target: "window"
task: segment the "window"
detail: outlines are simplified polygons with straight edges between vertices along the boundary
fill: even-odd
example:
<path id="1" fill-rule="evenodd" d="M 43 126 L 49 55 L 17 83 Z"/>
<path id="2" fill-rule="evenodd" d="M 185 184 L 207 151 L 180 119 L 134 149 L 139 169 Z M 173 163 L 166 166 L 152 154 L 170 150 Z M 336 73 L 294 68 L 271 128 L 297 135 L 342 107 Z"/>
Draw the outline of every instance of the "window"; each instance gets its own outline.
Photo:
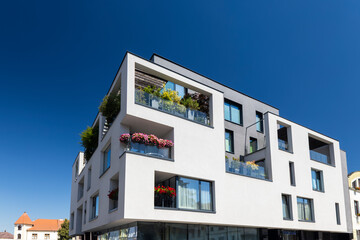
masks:
<path id="1" fill-rule="evenodd" d="M 103 170 L 102 173 L 103 173 L 110 167 L 111 159 L 111 145 L 109 145 L 103 153 L 103 159 L 102 166 L 103 164 L 102 169 Z"/>
<path id="2" fill-rule="evenodd" d="M 37 239 L 37 234 L 32 234 L 32 239 Z"/>
<path id="3" fill-rule="evenodd" d="M 164 90 L 165 89 L 170 89 L 174 91 L 177 91 L 179 96 L 182 98 L 183 98 L 187 91 L 185 90 L 187 89 L 182 86 L 169 81 L 165 84 Z"/>
<path id="4" fill-rule="evenodd" d="M 45 239 L 50 239 L 50 234 L 45 234 Z"/>
<path id="5" fill-rule="evenodd" d="M 292 220 L 292 216 L 291 201 L 291 197 L 292 196 L 283 194 L 282 197 L 282 203 L 283 215 L 283 219 L 286 220 Z"/>
<path id="6" fill-rule="evenodd" d="M 72 230 L 74 229 L 74 213 L 72 213 L 70 217 L 70 227 L 69 225 L 71 231 Z"/>
<path id="7" fill-rule="evenodd" d="M 75 180 L 77 178 L 79 171 L 79 161 L 76 161 L 75 166 Z"/>
<path id="8" fill-rule="evenodd" d="M 87 189 L 88 191 L 91 187 L 91 174 L 92 170 L 90 166 L 88 170 L 87 185 Z"/>
<path id="9" fill-rule="evenodd" d="M 310 199 L 305 198 L 297 197 L 298 215 L 300 221 L 314 221 L 313 212 L 313 207 L 312 200 Z"/>
<path id="10" fill-rule="evenodd" d="M 17 239 L 21 239 L 21 234 L 18 234 L 17 237 Z"/>
<path id="11" fill-rule="evenodd" d="M 86 223 L 87 209 L 87 201 L 85 201 L 84 204 L 84 225 Z"/>
<path id="12" fill-rule="evenodd" d="M 355 190 L 356 186 L 356 181 L 353 181 L 352 184 L 352 186 Z"/>
<path id="13" fill-rule="evenodd" d="M 336 220 L 338 226 L 339 225 L 341 224 L 340 219 L 339 204 L 340 203 L 335 203 Z"/>
<path id="14" fill-rule="evenodd" d="M 250 137 L 250 148 L 249 153 L 252 153 L 258 150 L 258 146 L 257 139 L 255 138 Z"/>
<path id="15" fill-rule="evenodd" d="M 280 150 L 287 151 L 291 151 L 290 144 L 289 145 L 290 128 L 278 123 L 278 129 L 277 133 L 278 137 L 278 147 Z"/>
<path id="16" fill-rule="evenodd" d="M 78 186 L 78 201 L 83 197 L 84 191 L 84 177 L 79 181 Z"/>
<path id="17" fill-rule="evenodd" d="M 224 110 L 225 120 L 230 121 L 237 124 L 242 124 L 242 106 L 238 104 L 225 100 L 224 105 Z"/>
<path id="18" fill-rule="evenodd" d="M 290 182 L 291 186 L 296 186 L 295 177 L 295 173 L 294 164 L 293 162 L 289 162 L 289 166 L 290 178 Z"/>
<path id="19" fill-rule="evenodd" d="M 264 131 L 263 126 L 263 114 L 260 112 L 256 111 L 256 129 L 257 131 L 262 133 Z"/>
<path id="20" fill-rule="evenodd" d="M 204 210 L 211 211 L 213 210 L 212 191 L 212 186 L 211 182 L 204 181 L 192 179 L 181 177 L 179 177 L 177 185 L 178 185 L 177 200 L 179 208 L 183 209 Z"/>
<path id="21" fill-rule="evenodd" d="M 354 203 L 354 208 L 356 217 L 359 213 L 359 205 L 358 201 L 355 200 Z"/>
<path id="22" fill-rule="evenodd" d="M 330 152 L 330 144 L 323 141 L 319 140 L 314 137 L 309 136 L 309 144 L 310 158 L 313 160 L 321 162 L 327 164 L 332 164 L 332 162 Z"/>
<path id="23" fill-rule="evenodd" d="M 18 225 L 18 230 L 21 231 L 22 229 L 22 225 Z"/>
<path id="24" fill-rule="evenodd" d="M 313 190 L 319 191 L 323 192 L 324 191 L 323 182 L 323 176 L 322 171 L 317 170 L 313 169 L 311 170 L 312 180 L 312 184 Z"/>
<path id="25" fill-rule="evenodd" d="M 234 153 L 232 152 L 234 152 L 233 137 L 233 132 L 228 130 L 225 130 L 225 148 L 226 152 Z"/>
<path id="26" fill-rule="evenodd" d="M 99 208 L 98 210 L 99 200 L 99 195 L 95 195 L 97 196 L 92 197 L 92 203 L 91 207 L 92 205 L 91 212 L 91 218 L 89 219 L 93 219 L 97 217 L 98 216 L 98 212 Z"/>

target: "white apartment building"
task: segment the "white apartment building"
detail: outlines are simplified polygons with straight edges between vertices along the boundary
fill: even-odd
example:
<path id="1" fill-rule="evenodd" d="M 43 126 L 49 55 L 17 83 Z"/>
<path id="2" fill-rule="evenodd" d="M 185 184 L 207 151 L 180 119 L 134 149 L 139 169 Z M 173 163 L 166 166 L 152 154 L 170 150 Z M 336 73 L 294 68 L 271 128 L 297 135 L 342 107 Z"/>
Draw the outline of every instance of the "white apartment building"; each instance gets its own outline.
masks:
<path id="1" fill-rule="evenodd" d="M 121 239 L 155 240 L 176 239 L 236 240 L 281 239 L 289 240 L 336 239 L 351 239 L 352 226 L 347 179 L 346 155 L 340 148 L 339 141 L 279 116 L 278 109 L 217 82 L 155 54 L 148 60 L 127 52 L 107 95 L 121 93 L 120 112 L 110 121 L 100 111 L 92 126 L 96 140 L 86 160 L 82 151 L 77 155 L 72 168 L 72 176 L 70 218 L 70 236 L 88 239 L 110 240 Z"/>
<path id="2" fill-rule="evenodd" d="M 61 225 L 64 221 L 61 219 L 39 219 L 32 221 L 25 211 L 14 224 L 14 239 L 21 240 L 58 240 L 58 231 L 61 227 Z"/>
<path id="3" fill-rule="evenodd" d="M 356 171 L 356 172 L 351 173 L 348 175 L 348 179 L 351 208 L 351 212 L 353 229 L 353 239 L 356 240 L 360 240 L 360 213 L 359 209 L 360 197 L 360 171 Z"/>

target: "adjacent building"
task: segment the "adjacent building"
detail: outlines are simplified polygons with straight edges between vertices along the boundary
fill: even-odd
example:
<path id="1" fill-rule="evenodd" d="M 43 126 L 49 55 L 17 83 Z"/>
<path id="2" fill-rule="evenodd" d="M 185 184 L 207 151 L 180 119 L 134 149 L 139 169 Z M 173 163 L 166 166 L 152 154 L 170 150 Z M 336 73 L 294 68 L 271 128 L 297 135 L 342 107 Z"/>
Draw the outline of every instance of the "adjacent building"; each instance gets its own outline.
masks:
<path id="1" fill-rule="evenodd" d="M 0 240 L 13 240 L 14 238 L 13 234 L 10 233 L 5 230 L 4 232 L 0 232 Z"/>
<path id="2" fill-rule="evenodd" d="M 360 171 L 356 171 L 349 174 L 348 179 L 349 192 L 350 196 L 352 222 L 353 226 L 353 239 L 356 240 L 360 240 L 360 224 L 359 220 L 360 216 L 359 208 L 360 198 Z"/>
<path id="3" fill-rule="evenodd" d="M 14 224 L 14 239 L 21 240 L 58 240 L 58 235 L 57 231 L 61 228 L 61 224 L 65 221 L 61 219 L 39 219 L 32 221 L 25 211 Z"/>
<path id="4" fill-rule="evenodd" d="M 277 108 L 206 77 L 155 54 L 148 60 L 127 52 L 107 95 L 120 93 L 120 112 L 112 118 L 99 112 L 92 125 L 96 142 L 86 160 L 81 151 L 75 159 L 72 170 L 70 221 L 70 236 L 88 239 L 157 239 L 218 239 L 247 240 L 270 239 L 307 239 L 350 239 L 352 232 L 352 223 L 347 180 L 346 153 L 340 149 L 339 141 L 280 116 Z"/>

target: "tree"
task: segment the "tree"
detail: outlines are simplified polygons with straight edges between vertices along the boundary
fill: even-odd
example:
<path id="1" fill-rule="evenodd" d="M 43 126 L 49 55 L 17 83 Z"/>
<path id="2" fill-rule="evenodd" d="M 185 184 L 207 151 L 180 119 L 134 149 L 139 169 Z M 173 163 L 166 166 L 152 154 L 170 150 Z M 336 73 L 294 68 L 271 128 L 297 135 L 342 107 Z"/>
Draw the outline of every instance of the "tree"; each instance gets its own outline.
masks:
<path id="1" fill-rule="evenodd" d="M 72 238 L 69 235 L 69 222 L 66 218 L 62 224 L 61 223 L 61 227 L 58 231 L 58 239 L 61 240 L 68 240 Z"/>

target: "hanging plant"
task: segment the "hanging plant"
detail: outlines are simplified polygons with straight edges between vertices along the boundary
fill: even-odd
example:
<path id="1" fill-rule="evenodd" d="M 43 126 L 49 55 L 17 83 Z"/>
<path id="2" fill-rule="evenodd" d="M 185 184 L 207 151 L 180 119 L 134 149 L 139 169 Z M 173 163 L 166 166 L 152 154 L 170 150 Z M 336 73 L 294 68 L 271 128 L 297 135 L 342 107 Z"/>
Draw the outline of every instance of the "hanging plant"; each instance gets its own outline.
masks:
<path id="1" fill-rule="evenodd" d="M 99 110 L 106 119 L 108 124 L 111 124 L 115 119 L 120 111 L 121 100 L 120 91 L 116 91 L 118 92 L 111 92 L 109 95 L 105 96 L 102 102 L 99 107 Z"/>
<path id="2" fill-rule="evenodd" d="M 97 123 L 94 127 L 89 127 L 89 126 L 80 134 L 81 138 L 81 144 L 84 148 L 84 156 L 87 161 L 90 160 L 91 157 L 95 151 L 98 145 L 98 141 L 99 127 Z"/>
<path id="3" fill-rule="evenodd" d="M 118 193 L 119 189 L 117 188 L 115 189 L 111 191 L 110 190 L 108 195 L 106 195 L 110 198 L 108 199 L 114 200 L 118 200 Z"/>

